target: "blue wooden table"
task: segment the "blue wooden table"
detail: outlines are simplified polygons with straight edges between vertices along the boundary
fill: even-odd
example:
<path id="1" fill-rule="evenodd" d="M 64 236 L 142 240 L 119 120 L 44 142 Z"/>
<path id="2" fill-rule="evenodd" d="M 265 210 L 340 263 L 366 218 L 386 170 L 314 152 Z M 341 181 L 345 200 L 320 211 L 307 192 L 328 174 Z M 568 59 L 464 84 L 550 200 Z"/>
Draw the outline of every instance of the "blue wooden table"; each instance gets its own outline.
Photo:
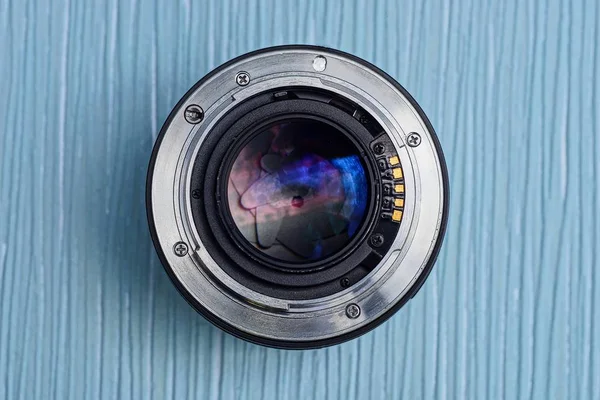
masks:
<path id="1" fill-rule="evenodd" d="M 212 399 L 515 399 L 600 399 L 600 64 L 600 3 L 596 0 L 327 1 L 231 0 L 221 1 L 163 0 L 146 1 L 0 0 L 0 399 L 189 398 Z M 265 46 L 292 43 L 322 44 L 350 52 L 377 64 L 401 82 L 421 104 L 437 130 L 448 160 L 452 194 L 448 233 L 437 264 L 421 292 L 387 323 L 360 339 L 328 349 L 312 351 L 278 351 L 242 342 L 212 327 L 187 305 L 165 275 L 152 246 L 145 217 L 144 190 L 146 169 L 154 139 L 168 113 L 185 91 L 208 71 L 236 55 Z"/>

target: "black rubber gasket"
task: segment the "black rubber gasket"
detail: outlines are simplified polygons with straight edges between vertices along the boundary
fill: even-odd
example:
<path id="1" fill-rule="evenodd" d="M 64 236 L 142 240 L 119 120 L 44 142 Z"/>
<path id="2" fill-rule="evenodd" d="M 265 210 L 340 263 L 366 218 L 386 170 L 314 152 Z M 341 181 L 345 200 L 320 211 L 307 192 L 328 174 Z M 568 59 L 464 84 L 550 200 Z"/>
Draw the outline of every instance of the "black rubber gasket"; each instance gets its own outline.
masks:
<path id="1" fill-rule="evenodd" d="M 344 289 L 337 280 L 363 264 L 373 251 L 366 239 L 374 225 L 379 205 L 379 181 L 375 172 L 375 160 L 368 150 L 369 143 L 373 140 L 372 136 L 356 119 L 331 105 L 312 100 L 294 99 L 273 102 L 272 93 L 268 92 L 234 108 L 231 115 L 227 115 L 214 125 L 209 136 L 200 148 L 194 164 L 191 178 L 192 190 L 201 190 L 205 195 L 199 199 L 191 199 L 193 219 L 204 246 L 222 269 L 241 284 L 263 294 L 284 299 L 294 300 L 319 298 L 336 293 Z M 244 142 L 248 133 L 272 118 L 285 118 L 290 115 L 301 115 L 305 118 L 328 119 L 342 128 L 360 150 L 368 180 L 371 184 L 368 207 L 363 224 L 344 252 L 339 252 L 329 258 L 307 265 L 315 268 L 292 271 L 285 269 L 286 263 L 267 263 L 256 254 L 251 252 L 231 235 L 236 230 L 224 220 L 218 194 L 225 198 L 223 185 L 219 185 L 219 178 L 222 178 L 224 165 L 233 143 Z M 257 107 L 263 100 L 268 102 Z"/>
<path id="2" fill-rule="evenodd" d="M 210 72 L 193 86 L 182 98 L 173 109 L 162 127 L 153 149 L 149 164 L 146 187 L 146 206 L 150 232 L 157 253 L 170 279 L 190 305 L 217 327 L 239 338 L 258 344 L 271 347 L 287 349 L 308 349 L 319 348 L 339 344 L 358 337 L 377 327 L 391 317 L 417 293 L 429 275 L 438 256 L 446 230 L 449 213 L 449 183 L 447 167 L 439 140 L 431 123 L 419 105 L 409 93 L 392 77 L 374 65 L 356 56 L 341 51 L 323 47 L 302 45 L 286 45 L 261 49 L 236 57 Z M 217 317 L 209 311 L 201 304 L 195 301 L 192 295 L 188 293 L 171 268 L 162 250 L 157 234 L 152 211 L 152 181 L 156 159 L 161 143 L 172 120 L 176 117 L 185 101 L 204 83 L 220 71 L 248 57 L 274 51 L 291 50 L 296 49 L 331 53 L 344 57 L 375 71 L 387 80 L 406 97 L 415 109 L 425 124 L 431 136 L 439 158 L 444 190 L 444 202 L 442 212 L 442 218 L 438 235 L 431 255 L 423 271 L 417 278 L 413 285 L 401 299 L 375 320 L 355 330 L 330 338 L 308 341 L 298 341 L 276 340 L 250 334 L 235 327 Z"/>

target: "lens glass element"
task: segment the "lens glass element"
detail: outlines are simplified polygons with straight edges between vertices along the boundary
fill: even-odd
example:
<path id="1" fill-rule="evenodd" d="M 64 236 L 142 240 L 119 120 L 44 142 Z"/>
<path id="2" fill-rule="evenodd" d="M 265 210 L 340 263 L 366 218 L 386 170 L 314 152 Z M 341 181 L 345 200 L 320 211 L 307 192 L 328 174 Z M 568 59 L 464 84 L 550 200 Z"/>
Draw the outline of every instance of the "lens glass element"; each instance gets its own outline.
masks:
<path id="1" fill-rule="evenodd" d="M 244 239 L 260 252 L 285 263 L 303 263 L 317 261 L 328 257 L 347 246 L 360 227 L 366 213 L 369 191 L 365 169 L 360 157 L 360 150 L 343 132 L 325 122 L 309 119 L 289 119 L 280 121 L 261 130 L 246 143 L 236 156 L 228 175 L 228 209 L 234 222 Z"/>

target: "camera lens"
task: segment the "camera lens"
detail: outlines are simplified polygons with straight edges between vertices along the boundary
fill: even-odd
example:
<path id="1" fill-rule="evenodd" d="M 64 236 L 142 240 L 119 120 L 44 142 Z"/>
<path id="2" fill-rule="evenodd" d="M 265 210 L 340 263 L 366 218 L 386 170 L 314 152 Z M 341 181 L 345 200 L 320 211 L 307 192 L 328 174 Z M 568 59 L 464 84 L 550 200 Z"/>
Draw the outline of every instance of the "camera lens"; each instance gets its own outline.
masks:
<path id="1" fill-rule="evenodd" d="M 416 293 L 430 272 L 442 242 L 448 213 L 448 177 L 439 142 L 426 116 L 411 96 L 393 79 L 366 61 L 336 50 L 310 46 L 282 46 L 251 52 L 220 66 L 198 82 L 174 108 L 160 132 L 151 157 L 147 183 L 147 207 L 150 229 L 157 252 L 170 278 L 190 304 L 214 324 L 232 334 L 255 343 L 282 348 L 313 348 L 336 344 L 361 335 L 386 320 Z"/>

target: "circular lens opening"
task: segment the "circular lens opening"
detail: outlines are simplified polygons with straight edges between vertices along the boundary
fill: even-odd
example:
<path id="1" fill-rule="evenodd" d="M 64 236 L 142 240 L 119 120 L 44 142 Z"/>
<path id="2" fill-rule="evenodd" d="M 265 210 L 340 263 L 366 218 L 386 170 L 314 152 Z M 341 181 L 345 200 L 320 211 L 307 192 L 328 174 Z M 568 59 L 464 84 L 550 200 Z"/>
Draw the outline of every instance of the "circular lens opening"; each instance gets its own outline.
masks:
<path id="1" fill-rule="evenodd" d="M 366 171 L 357 145 L 341 130 L 325 122 L 311 119 L 289 119 L 278 121 L 258 130 L 242 147 L 235 156 L 227 177 L 228 212 L 244 240 L 260 253 L 283 263 L 304 263 L 322 260 L 333 255 L 349 245 L 365 218 L 369 193 Z"/>

